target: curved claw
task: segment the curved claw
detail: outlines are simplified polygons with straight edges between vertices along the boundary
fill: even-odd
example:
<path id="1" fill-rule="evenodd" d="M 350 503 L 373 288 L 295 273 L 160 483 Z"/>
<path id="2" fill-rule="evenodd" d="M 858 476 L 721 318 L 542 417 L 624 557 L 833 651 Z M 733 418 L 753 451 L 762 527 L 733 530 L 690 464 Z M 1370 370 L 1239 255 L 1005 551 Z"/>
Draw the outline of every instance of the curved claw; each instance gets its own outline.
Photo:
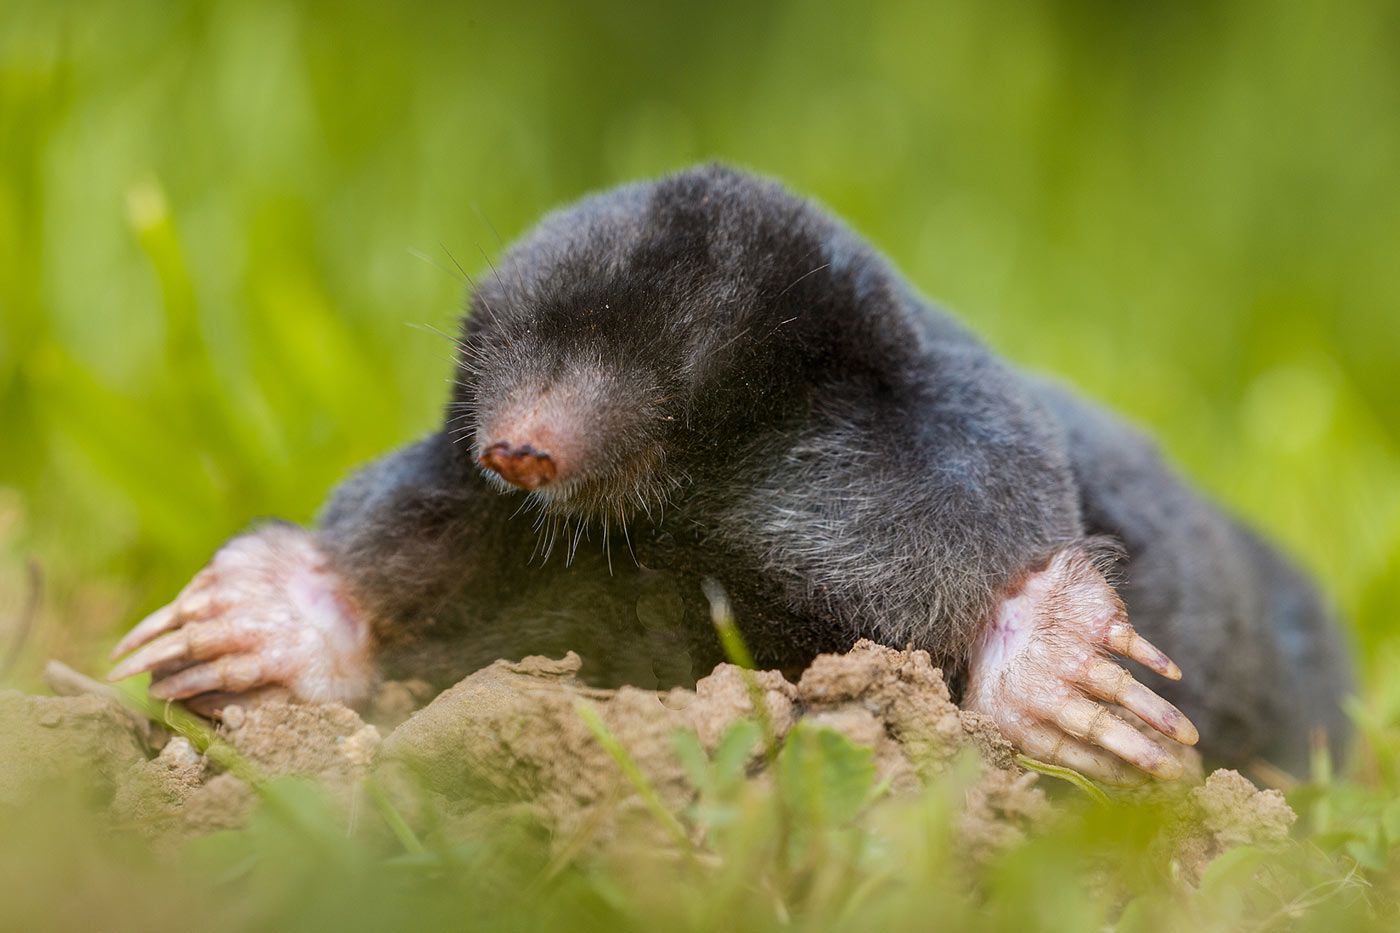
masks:
<path id="1" fill-rule="evenodd" d="M 1127 765 L 1124 761 L 1108 751 L 1092 746 L 1048 725 L 1037 723 L 1026 730 L 1018 743 L 1023 751 L 1031 757 L 1072 769 L 1090 778 L 1104 783 L 1127 787 L 1140 786 L 1149 780 L 1148 775 Z"/>
<path id="2" fill-rule="evenodd" d="M 262 658 L 254 654 L 225 655 L 210 662 L 189 667 L 152 684 L 149 689 L 150 695 L 163 700 L 183 700 L 196 695 L 216 691 L 238 694 L 263 685 L 269 680 Z"/>
<path id="3" fill-rule="evenodd" d="M 202 622 L 190 622 L 149 642 L 119 664 L 107 675 L 110 682 L 150 671 L 159 677 L 160 669 L 185 666 L 185 662 L 208 660 L 233 649 L 250 647 L 254 640 L 230 618 Z"/>
<path id="4" fill-rule="evenodd" d="M 107 681 L 114 682 L 184 660 L 189 656 L 188 641 L 184 629 L 179 629 L 165 634 L 147 644 L 112 669 L 107 675 Z"/>
<path id="5" fill-rule="evenodd" d="M 1106 659 L 1097 659 L 1080 682 L 1093 695 L 1127 709 L 1162 734 L 1185 745 L 1195 745 L 1199 739 L 1199 732 L 1193 723 L 1176 707 L 1136 680 L 1122 667 Z"/>
<path id="6" fill-rule="evenodd" d="M 1104 643 L 1113 652 L 1137 661 L 1157 673 L 1171 680 L 1180 680 L 1183 672 L 1168 656 L 1141 636 L 1126 622 L 1119 621 L 1112 624 L 1109 628 Z"/>
<path id="7" fill-rule="evenodd" d="M 156 610 L 131 629 L 114 647 L 109 656 L 109 660 L 113 661 L 161 634 L 179 625 L 181 620 L 177 600 Z M 109 674 L 108 680 L 120 679 Z"/>
<path id="8" fill-rule="evenodd" d="M 1056 722 L 1069 734 L 1106 750 L 1143 771 L 1165 780 L 1174 780 L 1182 776 L 1183 770 L 1181 763 L 1150 738 L 1117 717 L 1106 707 L 1092 700 L 1080 697 L 1069 700 L 1061 707 L 1056 716 Z"/>
<path id="9" fill-rule="evenodd" d="M 219 608 L 214 597 L 204 586 L 204 580 L 198 576 L 174 601 L 158 609 L 139 623 L 118 642 L 109 655 L 112 661 L 165 633 L 188 623 L 208 618 Z"/>

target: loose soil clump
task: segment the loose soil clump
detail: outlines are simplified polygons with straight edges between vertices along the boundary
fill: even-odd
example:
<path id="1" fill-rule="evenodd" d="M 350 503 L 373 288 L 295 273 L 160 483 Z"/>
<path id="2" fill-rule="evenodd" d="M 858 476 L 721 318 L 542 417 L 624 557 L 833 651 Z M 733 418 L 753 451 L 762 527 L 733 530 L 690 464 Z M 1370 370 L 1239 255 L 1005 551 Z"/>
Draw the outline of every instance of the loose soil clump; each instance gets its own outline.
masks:
<path id="1" fill-rule="evenodd" d="M 986 717 L 958 709 L 926 651 L 899 651 L 864 640 L 846 654 L 820 656 L 794 684 L 775 671 L 751 672 L 723 663 L 690 690 L 596 689 L 579 680 L 579 656 L 496 661 L 415 710 L 427 693 L 420 683 L 383 684 L 366 716 L 384 729 L 342 706 L 268 704 L 253 710 L 229 709 L 204 753 L 188 738 L 142 724 L 104 688 L 70 672 L 51 671 L 50 683 L 77 696 L 45 697 L 0 691 L 0 806 L 21 806 L 74 775 L 114 825 L 135 827 L 164 847 L 246 823 L 258 800 L 257 785 L 270 778 L 292 774 L 317 781 L 347 812 L 371 785 L 412 823 L 431 822 L 441 834 L 476 826 L 489 813 L 529 811 L 569 845 L 665 842 L 671 827 L 655 817 L 658 803 L 673 815 L 687 811 L 699 794 L 677 750 L 677 733 L 689 732 L 712 755 L 739 722 L 756 719 L 763 726 L 745 765 L 749 781 L 771 781 L 771 759 L 793 729 L 833 730 L 871 753 L 877 783 L 893 796 L 910 795 L 960 762 L 972 762 L 975 778 L 962 796 L 959 837 L 974 862 L 1020 842 L 1055 809 L 1039 775 L 1022 767 L 1013 748 Z M 1295 815 L 1276 791 L 1260 791 L 1235 772 L 1218 772 L 1181 796 L 1179 815 L 1162 843 L 1193 882 L 1213 858 L 1236 845 L 1282 844 Z"/>

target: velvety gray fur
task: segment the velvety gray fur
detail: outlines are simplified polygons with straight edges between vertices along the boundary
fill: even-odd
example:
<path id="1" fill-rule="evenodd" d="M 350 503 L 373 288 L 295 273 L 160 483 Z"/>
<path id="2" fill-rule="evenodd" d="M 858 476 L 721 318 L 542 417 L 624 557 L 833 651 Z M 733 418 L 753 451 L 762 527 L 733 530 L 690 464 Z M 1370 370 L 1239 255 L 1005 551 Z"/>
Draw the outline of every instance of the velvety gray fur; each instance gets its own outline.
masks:
<path id="1" fill-rule="evenodd" d="M 475 287 L 458 351 L 458 383 L 441 432 L 373 464 L 341 488 L 324 515 L 320 538 L 375 626 L 385 668 L 449 682 L 495 657 L 578 649 L 595 682 L 676 683 L 705 672 L 719 655 L 699 583 L 710 576 L 725 585 L 744 633 L 761 664 L 797 669 L 819 651 L 844 649 L 859 637 L 928 649 L 956 681 L 971 643 L 1009 587 L 1062 546 L 1102 534 L 1125 546 L 1121 592 L 1136 628 L 1178 662 L 1186 674 L 1178 685 L 1134 671 L 1199 724 L 1206 755 L 1233 764 L 1263 756 L 1294 769 L 1306 759 L 1308 730 L 1321 725 L 1338 744 L 1347 732 L 1338 705 L 1350 677 L 1337 634 L 1311 587 L 1279 556 L 1179 482 L 1144 438 L 1092 405 L 1014 370 L 910 288 L 872 249 L 824 212 L 772 183 L 722 167 L 707 167 L 594 196 L 545 218 Z M 514 491 L 480 469 L 478 428 L 511 399 L 562 379 L 576 387 L 604 449 L 562 494 Z"/>

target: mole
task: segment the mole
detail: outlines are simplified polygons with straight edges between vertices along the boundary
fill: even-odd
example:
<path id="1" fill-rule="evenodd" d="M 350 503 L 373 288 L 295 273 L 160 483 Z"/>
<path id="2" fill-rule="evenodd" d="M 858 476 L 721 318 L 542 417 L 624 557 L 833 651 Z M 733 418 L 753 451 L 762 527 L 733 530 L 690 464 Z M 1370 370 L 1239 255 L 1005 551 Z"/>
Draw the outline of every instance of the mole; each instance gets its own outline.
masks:
<path id="1" fill-rule="evenodd" d="M 1183 770 L 1162 739 L 1194 744 L 1214 763 L 1304 769 L 1317 734 L 1340 753 L 1348 733 L 1340 702 L 1352 683 L 1349 661 L 1336 625 L 1311 583 L 1278 552 L 1183 482 L 1139 431 L 1065 387 L 1005 363 L 952 316 L 922 297 L 869 245 L 823 209 L 764 178 L 716 164 L 595 194 L 546 216 L 474 284 L 453 354 L 453 386 L 440 430 L 365 467 L 337 489 L 314 528 L 268 522 L 228 541 L 173 601 L 138 624 L 114 649 L 112 680 L 150 671 L 150 694 L 207 713 L 273 699 L 362 704 L 379 677 L 420 677 L 442 688 L 497 658 L 578 650 L 593 684 L 687 685 L 723 658 L 707 598 L 720 588 L 758 665 L 798 671 L 819 653 L 846 650 L 859 639 L 930 651 L 963 706 L 989 715 L 1026 754 L 1117 784 L 1178 777 Z"/>

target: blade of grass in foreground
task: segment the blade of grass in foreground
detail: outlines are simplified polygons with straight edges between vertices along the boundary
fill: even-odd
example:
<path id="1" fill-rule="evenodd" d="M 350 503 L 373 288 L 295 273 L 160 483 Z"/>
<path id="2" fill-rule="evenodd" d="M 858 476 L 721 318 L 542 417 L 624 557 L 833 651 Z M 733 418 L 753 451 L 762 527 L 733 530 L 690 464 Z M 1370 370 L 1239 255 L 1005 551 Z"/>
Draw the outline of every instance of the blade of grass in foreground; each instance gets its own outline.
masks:
<path id="1" fill-rule="evenodd" d="M 607 727 L 595 706 L 581 699 L 575 703 L 575 710 L 585 725 L 617 764 L 623 773 L 642 798 L 647 807 L 687 855 L 693 857 L 694 853 L 693 847 L 682 825 L 663 803 L 653 786 L 621 744 Z"/>

